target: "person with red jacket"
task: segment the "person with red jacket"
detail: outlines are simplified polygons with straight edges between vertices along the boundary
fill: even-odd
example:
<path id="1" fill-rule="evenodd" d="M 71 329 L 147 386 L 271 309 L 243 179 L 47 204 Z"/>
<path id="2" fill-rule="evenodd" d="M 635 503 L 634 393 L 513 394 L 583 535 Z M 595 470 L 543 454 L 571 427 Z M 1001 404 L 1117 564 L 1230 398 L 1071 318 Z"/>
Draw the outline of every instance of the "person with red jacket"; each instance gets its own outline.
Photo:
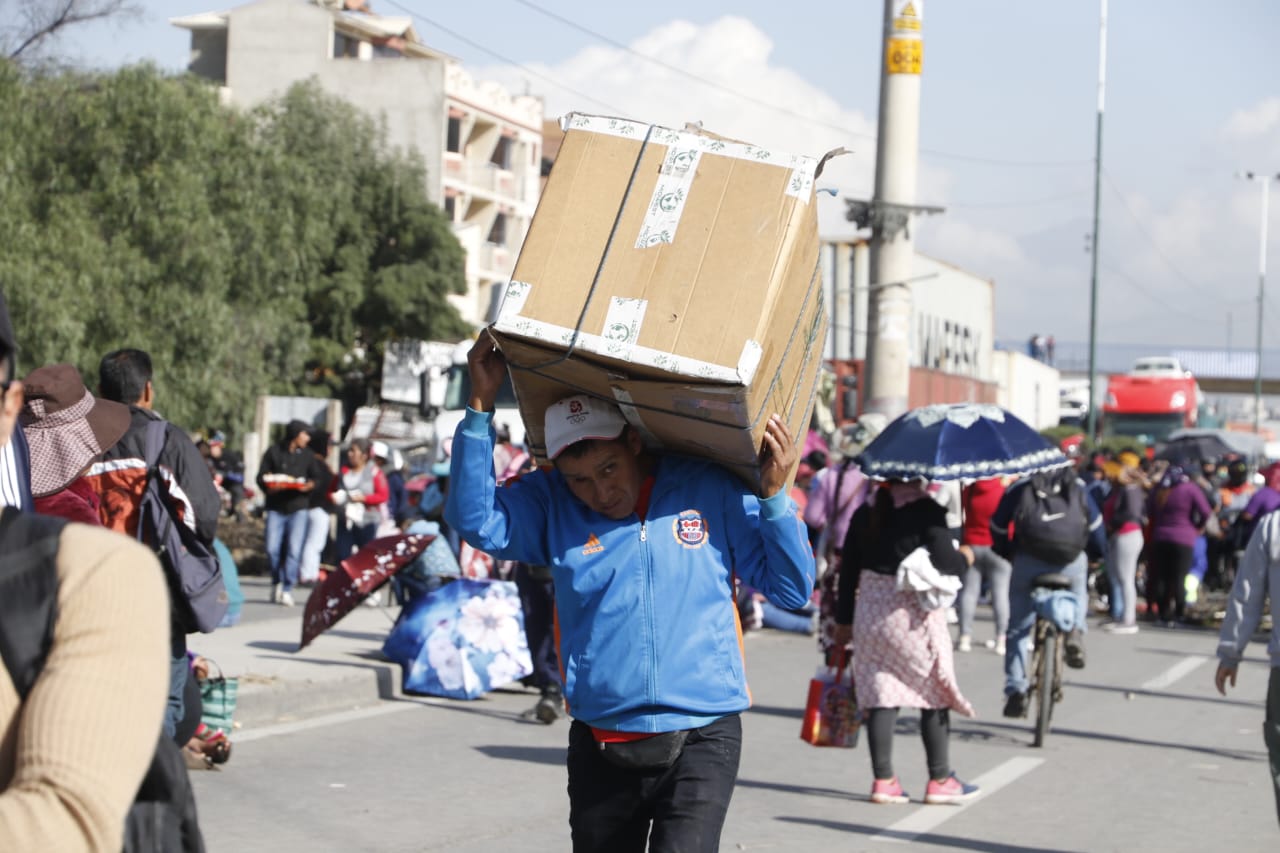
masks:
<path id="1" fill-rule="evenodd" d="M 963 489 L 962 496 L 963 520 L 961 541 L 973 551 L 975 558 L 962 577 L 963 585 L 957 604 L 959 631 L 957 651 L 968 652 L 972 649 L 972 631 L 974 615 L 982 582 L 985 577 L 990 588 L 995 624 L 994 638 L 985 645 L 999 655 L 1004 655 L 1006 650 L 1006 636 L 1009 618 L 1009 593 L 1011 573 L 1011 563 L 994 551 L 990 520 L 1005 491 L 1005 484 L 1002 478 L 991 478 L 977 481 Z"/>
<path id="2" fill-rule="evenodd" d="M 339 523 L 336 538 L 337 553 L 336 560 L 340 561 L 375 538 L 378 528 L 384 517 L 384 510 L 391 494 L 385 474 L 372 460 L 372 444 L 367 438 L 357 438 L 352 441 L 347 450 L 348 465 L 342 466 L 339 476 L 332 481 L 331 501 L 339 510 Z"/>

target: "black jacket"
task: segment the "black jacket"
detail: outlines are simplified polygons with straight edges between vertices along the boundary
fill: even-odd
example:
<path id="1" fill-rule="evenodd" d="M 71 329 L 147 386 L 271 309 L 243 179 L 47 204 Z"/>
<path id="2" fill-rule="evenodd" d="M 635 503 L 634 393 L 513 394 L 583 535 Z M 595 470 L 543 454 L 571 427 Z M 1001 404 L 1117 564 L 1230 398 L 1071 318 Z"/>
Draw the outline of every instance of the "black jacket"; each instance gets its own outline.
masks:
<path id="1" fill-rule="evenodd" d="M 264 495 L 264 505 L 267 510 L 287 514 L 308 509 L 311 499 L 311 492 L 294 489 L 279 489 L 272 491 L 268 489 L 264 477 L 269 474 L 282 474 L 302 480 L 315 480 L 319 463 L 313 451 L 306 445 L 292 452 L 281 442 L 269 447 L 262 459 L 256 481 Z"/>
<path id="2" fill-rule="evenodd" d="M 863 570 L 891 576 L 896 575 L 899 563 L 922 545 L 928 549 L 933 564 L 939 573 L 959 576 L 967 567 L 967 560 L 957 549 L 953 536 L 946 523 L 946 510 L 929 496 L 895 508 L 890 505 L 878 516 L 874 497 L 859 507 L 851 518 L 842 553 L 836 614 L 837 624 L 849 624 L 853 621 L 855 596 L 860 574 Z"/>
<path id="3" fill-rule="evenodd" d="M 137 535 L 138 510 L 146 485 L 145 449 L 147 425 L 151 420 L 164 420 L 152 411 L 131 406 L 132 421 L 125 435 L 90 468 L 86 477 L 100 496 L 103 522 L 105 526 L 131 536 Z M 166 421 L 165 441 L 157 462 L 162 487 L 177 513 L 178 518 L 192 528 L 205 543 L 211 545 L 216 535 L 221 508 L 221 501 L 208 466 L 199 450 L 184 431 Z"/>

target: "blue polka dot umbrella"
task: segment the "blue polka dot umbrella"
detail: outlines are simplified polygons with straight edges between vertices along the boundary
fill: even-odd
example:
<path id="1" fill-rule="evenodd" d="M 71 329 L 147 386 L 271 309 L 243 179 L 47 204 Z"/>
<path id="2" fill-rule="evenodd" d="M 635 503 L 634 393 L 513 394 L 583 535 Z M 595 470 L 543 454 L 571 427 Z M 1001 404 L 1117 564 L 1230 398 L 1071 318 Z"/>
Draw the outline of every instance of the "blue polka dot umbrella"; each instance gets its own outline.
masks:
<path id="1" fill-rule="evenodd" d="M 961 403 L 931 405 L 912 410 L 893 421 L 862 451 L 859 460 L 862 471 L 868 476 L 879 479 L 921 479 L 933 481 L 959 480 L 970 481 L 1006 475 L 1022 475 L 1072 464 L 1067 457 L 1029 425 L 1001 407 L 988 404 Z"/>

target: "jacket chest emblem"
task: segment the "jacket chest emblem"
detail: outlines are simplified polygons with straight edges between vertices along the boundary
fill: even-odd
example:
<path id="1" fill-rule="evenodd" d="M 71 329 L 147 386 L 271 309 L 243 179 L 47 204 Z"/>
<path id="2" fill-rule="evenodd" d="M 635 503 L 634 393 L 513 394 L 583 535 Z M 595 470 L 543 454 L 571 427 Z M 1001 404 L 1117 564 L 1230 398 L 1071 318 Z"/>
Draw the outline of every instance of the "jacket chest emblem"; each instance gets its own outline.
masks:
<path id="1" fill-rule="evenodd" d="M 582 551 L 583 556 L 600 553 L 604 551 L 604 547 L 595 534 L 591 533 Z"/>
<path id="2" fill-rule="evenodd" d="M 677 542 L 687 548 L 697 548 L 702 546 L 706 540 L 708 534 L 707 523 L 703 515 L 696 510 L 690 509 L 678 514 L 673 522 L 673 534 Z"/>

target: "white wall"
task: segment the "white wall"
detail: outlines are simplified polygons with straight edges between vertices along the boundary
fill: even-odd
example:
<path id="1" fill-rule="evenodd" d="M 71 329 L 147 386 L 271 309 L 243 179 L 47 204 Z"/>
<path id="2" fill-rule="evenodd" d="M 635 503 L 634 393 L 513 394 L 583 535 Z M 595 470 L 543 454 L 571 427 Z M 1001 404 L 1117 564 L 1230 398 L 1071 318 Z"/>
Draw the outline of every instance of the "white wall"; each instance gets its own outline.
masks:
<path id="1" fill-rule="evenodd" d="M 386 128 L 388 145 L 407 151 L 416 150 L 426 164 L 427 194 L 434 203 L 442 204 L 441 167 L 444 138 L 444 60 L 427 57 L 378 58 L 369 60 L 332 58 L 333 15 L 325 9 L 291 0 L 264 0 L 233 9 L 229 14 L 226 84 L 236 105 L 249 107 L 283 94 L 293 84 L 315 77 L 325 91 L 353 104 Z"/>
<path id="2" fill-rule="evenodd" d="M 1059 416 L 1059 371 L 1020 352 L 999 350 L 992 353 L 994 380 L 998 385 L 997 402 L 1038 430 L 1057 425 Z"/>
<path id="3" fill-rule="evenodd" d="M 923 366 L 984 381 L 993 381 L 992 353 L 994 348 L 994 283 L 943 262 L 916 253 L 908 286 L 912 296 L 912 316 L 910 332 L 910 364 L 914 367 Z M 868 306 L 869 248 L 865 240 L 823 240 L 819 262 L 831 318 L 826 358 L 865 358 Z"/>

